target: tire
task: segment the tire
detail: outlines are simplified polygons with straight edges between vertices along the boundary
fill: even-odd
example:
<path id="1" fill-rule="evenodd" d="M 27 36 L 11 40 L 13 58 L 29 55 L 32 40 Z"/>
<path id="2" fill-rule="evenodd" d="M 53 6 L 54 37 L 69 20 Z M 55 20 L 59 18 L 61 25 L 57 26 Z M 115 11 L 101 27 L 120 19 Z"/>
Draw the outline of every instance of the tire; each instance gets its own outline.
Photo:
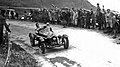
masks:
<path id="1" fill-rule="evenodd" d="M 63 43 L 64 49 L 68 49 L 69 45 L 69 41 L 68 38 L 63 38 Z"/>
<path id="2" fill-rule="evenodd" d="M 30 33 L 29 34 L 30 42 L 31 46 L 35 46 L 35 43 L 34 36 L 35 38 L 34 34 Z"/>
<path id="3" fill-rule="evenodd" d="M 42 54 L 45 54 L 46 48 L 45 43 L 41 43 L 40 46 L 41 44 L 41 48 Z"/>

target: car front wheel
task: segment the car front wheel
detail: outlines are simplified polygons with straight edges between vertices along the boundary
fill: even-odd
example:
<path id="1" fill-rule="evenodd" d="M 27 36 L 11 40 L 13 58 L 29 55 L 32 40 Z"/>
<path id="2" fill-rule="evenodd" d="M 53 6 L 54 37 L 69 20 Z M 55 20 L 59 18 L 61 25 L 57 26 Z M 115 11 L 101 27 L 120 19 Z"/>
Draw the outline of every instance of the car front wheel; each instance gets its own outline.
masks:
<path id="1" fill-rule="evenodd" d="M 68 38 L 63 38 L 63 41 L 64 49 L 68 49 L 69 45 L 69 41 Z"/>

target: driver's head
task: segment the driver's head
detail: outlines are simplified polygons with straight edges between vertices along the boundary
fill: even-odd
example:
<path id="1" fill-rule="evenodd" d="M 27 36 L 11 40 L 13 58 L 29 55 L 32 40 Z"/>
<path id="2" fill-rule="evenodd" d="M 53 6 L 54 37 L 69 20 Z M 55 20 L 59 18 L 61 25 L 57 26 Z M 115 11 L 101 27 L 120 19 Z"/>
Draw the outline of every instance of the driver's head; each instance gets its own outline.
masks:
<path id="1" fill-rule="evenodd" d="M 109 14 L 111 10 L 109 9 L 107 9 L 107 11 Z"/>

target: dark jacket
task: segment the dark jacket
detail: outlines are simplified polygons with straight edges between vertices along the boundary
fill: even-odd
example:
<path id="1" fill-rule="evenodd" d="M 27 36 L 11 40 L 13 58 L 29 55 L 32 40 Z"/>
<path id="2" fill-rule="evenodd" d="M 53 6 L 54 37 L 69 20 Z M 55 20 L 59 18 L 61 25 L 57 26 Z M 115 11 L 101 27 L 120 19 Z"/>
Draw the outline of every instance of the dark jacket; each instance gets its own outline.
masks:
<path id="1" fill-rule="evenodd" d="M 9 32 L 11 32 L 6 22 L 6 21 L 5 17 L 4 17 L 0 15 L 0 37 L 4 36 L 3 35 L 3 30 L 5 25 L 6 30 Z"/>

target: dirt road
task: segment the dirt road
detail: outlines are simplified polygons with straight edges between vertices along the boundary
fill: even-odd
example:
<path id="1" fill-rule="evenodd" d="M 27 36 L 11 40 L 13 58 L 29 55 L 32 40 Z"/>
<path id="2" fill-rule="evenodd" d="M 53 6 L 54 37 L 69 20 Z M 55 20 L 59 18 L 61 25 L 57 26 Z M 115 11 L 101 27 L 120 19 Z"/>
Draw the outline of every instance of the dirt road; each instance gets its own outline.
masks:
<path id="1" fill-rule="evenodd" d="M 63 47 L 47 50 L 46 54 L 42 55 L 40 52 L 39 48 L 35 47 L 33 49 L 30 45 L 28 35 L 29 32 L 34 32 L 35 27 L 35 23 L 31 22 L 19 21 L 9 21 L 7 22 L 11 24 L 12 33 L 11 36 L 13 41 L 17 43 L 29 53 L 33 55 L 36 59 L 37 61 L 38 59 L 38 64 L 42 64 L 42 63 L 46 65 L 52 66 L 63 67 L 120 67 L 120 63 L 119 65 L 120 59 L 120 46 L 114 43 L 113 44 L 113 40 L 104 35 L 94 31 L 90 30 L 81 29 L 77 28 L 62 28 L 62 26 L 56 25 L 52 25 L 53 29 L 56 33 L 57 34 L 67 34 L 69 36 L 70 46 L 68 50 L 64 50 Z M 41 23 L 41 25 L 45 25 L 43 24 Z M 40 57 L 39 59 L 37 58 Z"/>

